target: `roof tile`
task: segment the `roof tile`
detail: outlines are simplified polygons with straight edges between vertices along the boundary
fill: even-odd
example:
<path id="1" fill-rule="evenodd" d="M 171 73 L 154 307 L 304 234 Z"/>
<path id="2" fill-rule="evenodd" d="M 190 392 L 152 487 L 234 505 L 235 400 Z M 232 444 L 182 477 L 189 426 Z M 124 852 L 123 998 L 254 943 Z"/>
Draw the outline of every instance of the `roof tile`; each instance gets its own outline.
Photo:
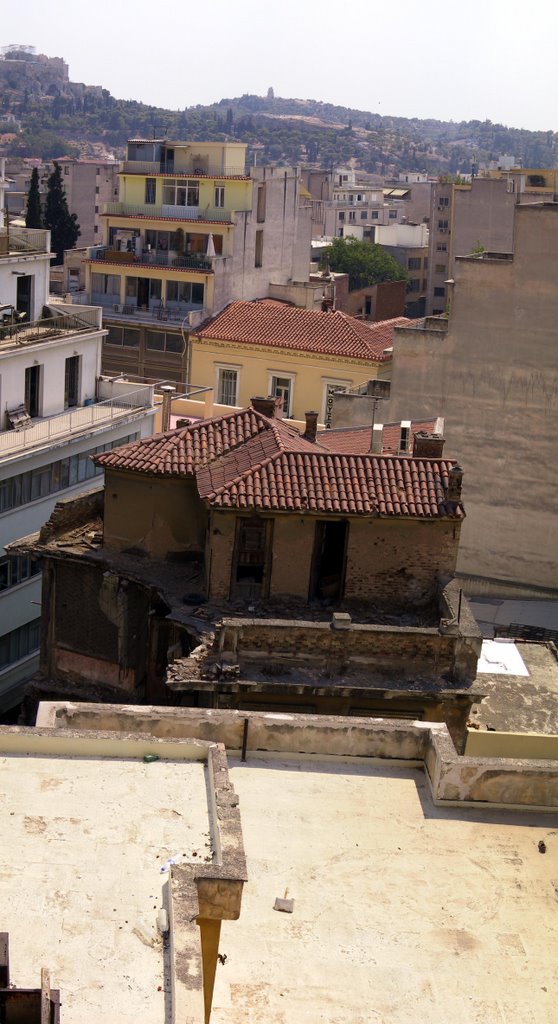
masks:
<path id="1" fill-rule="evenodd" d="M 341 355 L 378 362 L 390 359 L 392 354 L 385 352 L 393 343 L 394 328 L 408 324 L 412 321 L 405 317 L 376 322 L 361 321 L 340 311 L 330 312 L 303 309 L 267 300 L 254 301 L 236 301 L 231 303 L 221 312 L 200 326 L 193 336 L 215 340 L 316 352 L 331 355 Z"/>

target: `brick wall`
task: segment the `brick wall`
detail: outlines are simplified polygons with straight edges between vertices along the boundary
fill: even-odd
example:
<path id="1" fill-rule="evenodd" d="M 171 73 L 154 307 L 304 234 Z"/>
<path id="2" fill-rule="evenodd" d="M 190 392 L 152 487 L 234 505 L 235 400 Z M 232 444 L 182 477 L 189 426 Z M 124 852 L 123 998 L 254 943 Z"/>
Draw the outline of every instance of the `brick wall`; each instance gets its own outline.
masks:
<path id="1" fill-rule="evenodd" d="M 387 520 L 375 518 L 359 519 L 355 517 L 349 520 L 345 593 L 346 600 L 369 600 L 384 609 L 426 605 L 436 599 L 441 577 L 451 576 L 455 567 L 459 538 L 460 523 Z M 292 515 L 279 516 L 274 519 L 270 597 L 293 597 L 306 600 L 308 596 L 317 517 Z M 235 513 L 212 512 L 208 541 L 211 548 L 210 597 L 216 600 L 226 600 L 229 594 L 236 521 Z"/>
<path id="2" fill-rule="evenodd" d="M 104 498 L 104 491 L 100 489 L 76 495 L 57 502 L 49 518 L 40 530 L 40 542 L 46 542 L 63 533 L 75 528 L 81 527 L 83 523 L 103 514 Z"/>
<path id="3" fill-rule="evenodd" d="M 369 599 L 383 608 L 397 608 L 426 605 L 435 599 L 441 577 L 453 575 L 458 549 L 460 524 L 451 522 L 433 522 L 371 519 L 359 520 L 351 520 L 348 540 L 345 594 L 346 599 Z"/>

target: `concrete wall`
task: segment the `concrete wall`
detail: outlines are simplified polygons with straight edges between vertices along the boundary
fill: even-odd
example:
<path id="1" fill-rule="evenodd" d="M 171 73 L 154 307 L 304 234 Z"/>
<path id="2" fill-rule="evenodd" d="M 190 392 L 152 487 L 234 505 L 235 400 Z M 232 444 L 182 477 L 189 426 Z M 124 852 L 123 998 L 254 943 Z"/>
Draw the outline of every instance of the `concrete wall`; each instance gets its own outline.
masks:
<path id="1" fill-rule="evenodd" d="M 332 718 L 293 714 L 266 714 L 261 712 L 112 706 L 46 703 L 40 706 L 37 725 L 42 727 L 75 730 L 97 729 L 147 733 L 162 737 L 194 737 L 224 743 L 227 749 L 238 751 L 242 746 L 244 723 L 248 722 L 248 757 L 273 753 L 370 759 L 405 760 L 412 763 L 423 762 L 434 801 L 437 805 L 500 806 L 553 810 L 558 810 L 558 765 L 554 762 L 490 758 L 462 757 L 457 754 L 445 726 L 407 721 L 391 722 L 379 719 Z"/>
<path id="2" fill-rule="evenodd" d="M 556 325 L 558 317 L 558 206 L 519 206 L 515 208 L 515 253 L 513 260 L 479 259 L 457 260 L 451 315 L 446 334 L 443 321 L 434 322 L 438 330 L 396 330 L 389 419 L 425 417 L 435 409 L 444 419 L 452 450 L 466 472 L 467 516 L 462 532 L 457 570 L 484 579 L 557 589 L 558 573 L 555 512 L 558 504 L 558 474 L 556 468 L 556 436 L 558 428 L 558 366 L 556 360 Z"/>
<path id="3" fill-rule="evenodd" d="M 123 551 L 132 548 L 138 548 L 155 558 L 165 558 L 170 554 L 183 553 L 202 554 L 204 550 L 207 513 L 198 496 L 195 482 L 191 479 L 162 479 L 115 472 L 108 469 L 106 476 L 104 531 L 104 543 L 107 548 Z"/>
<path id="4" fill-rule="evenodd" d="M 465 751 L 466 755 L 472 757 L 505 758 L 538 759 L 546 759 L 558 761 L 558 736 L 530 733 L 507 733 L 478 730 L 468 730 Z"/>
<path id="5" fill-rule="evenodd" d="M 50 254 L 30 255 L 3 256 L 0 260 L 0 296 L 2 304 L 11 304 L 16 307 L 18 277 L 20 273 L 33 277 L 31 289 L 31 315 L 27 320 L 37 320 L 41 315 L 42 309 L 48 300 L 49 284 Z"/>

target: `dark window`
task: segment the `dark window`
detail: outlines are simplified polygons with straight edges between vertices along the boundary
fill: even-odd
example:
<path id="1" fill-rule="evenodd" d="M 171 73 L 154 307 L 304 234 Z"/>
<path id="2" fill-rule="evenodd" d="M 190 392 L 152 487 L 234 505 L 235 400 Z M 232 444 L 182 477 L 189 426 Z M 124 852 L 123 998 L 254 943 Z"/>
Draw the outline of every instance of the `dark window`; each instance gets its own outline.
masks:
<path id="1" fill-rule="evenodd" d="M 263 265 L 263 230 L 256 231 L 255 248 L 255 267 L 260 269 Z"/>
<path id="2" fill-rule="evenodd" d="M 40 573 L 40 566 L 39 562 L 28 555 L 18 555 L 14 556 L 6 556 L 0 559 L 0 592 L 15 586 Z"/>
<path id="3" fill-rule="evenodd" d="M 64 409 L 75 407 L 79 404 L 79 378 L 80 356 L 72 356 L 65 360 Z"/>
<path id="4" fill-rule="evenodd" d="M 145 178 L 145 204 L 155 204 L 156 200 L 156 178 Z"/>
<path id="5" fill-rule="evenodd" d="M 408 258 L 408 270 L 420 270 L 421 266 L 421 259 L 416 257 L 411 257 L 413 258 Z"/>
<path id="6" fill-rule="evenodd" d="M 38 417 L 40 414 L 39 410 L 40 396 L 40 373 L 41 367 L 38 365 L 34 365 L 25 369 L 25 403 L 28 414 L 32 417 Z"/>
<path id="7" fill-rule="evenodd" d="M 40 616 L 34 620 L 7 633 L 0 637 L 0 670 L 38 651 L 40 644 Z"/>
<path id="8" fill-rule="evenodd" d="M 434 296 L 439 297 L 444 297 L 445 295 L 445 288 L 443 287 L 435 287 L 434 290 Z"/>

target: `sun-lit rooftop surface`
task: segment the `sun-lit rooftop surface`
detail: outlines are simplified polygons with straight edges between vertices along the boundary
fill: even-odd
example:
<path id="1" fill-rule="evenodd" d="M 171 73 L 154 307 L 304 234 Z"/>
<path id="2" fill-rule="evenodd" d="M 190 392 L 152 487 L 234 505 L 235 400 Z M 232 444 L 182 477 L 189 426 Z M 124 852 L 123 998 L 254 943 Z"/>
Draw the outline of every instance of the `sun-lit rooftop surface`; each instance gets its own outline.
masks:
<path id="1" fill-rule="evenodd" d="M 340 760 L 261 760 L 250 757 L 247 764 L 229 760 L 231 781 L 239 795 L 248 870 L 240 921 L 223 924 L 221 947 L 228 960 L 218 969 L 211 1024 L 459 1024 L 555 1024 L 558 990 L 555 953 L 558 946 L 558 817 L 547 814 L 438 808 L 433 805 L 423 771 Z M 295 900 L 292 915 L 273 910 L 275 898 L 286 896 Z M 541 838 L 547 846 L 545 855 L 537 849 Z"/>
<path id="2" fill-rule="evenodd" d="M 160 870 L 168 858 L 177 856 L 178 862 L 194 862 L 210 856 L 208 810 L 204 763 L 198 761 L 164 760 L 146 764 L 139 758 L 106 758 L 18 756 L 0 754 L 0 798 L 2 809 L 2 841 L 0 845 L 0 930 L 10 932 L 10 978 L 17 987 L 37 987 L 43 965 L 50 969 L 52 987 L 60 989 L 63 1024 L 96 1024 L 100 1021 L 113 1021 L 119 1024 L 164 1024 L 169 998 L 161 940 L 152 948 L 143 941 L 156 934 L 157 910 L 164 905 L 164 888 L 170 875 Z"/>

